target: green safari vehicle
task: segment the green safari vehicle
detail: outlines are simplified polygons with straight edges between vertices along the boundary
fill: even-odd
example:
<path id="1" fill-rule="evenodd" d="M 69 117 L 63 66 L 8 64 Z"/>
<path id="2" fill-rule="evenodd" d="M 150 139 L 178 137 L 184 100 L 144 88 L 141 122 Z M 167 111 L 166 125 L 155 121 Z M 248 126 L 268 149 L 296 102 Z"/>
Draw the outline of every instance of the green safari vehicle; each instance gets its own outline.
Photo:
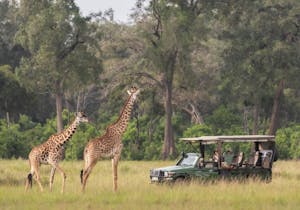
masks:
<path id="1" fill-rule="evenodd" d="M 196 179 L 206 180 L 225 179 L 243 179 L 251 177 L 256 178 L 270 182 L 272 178 L 272 167 L 273 163 L 276 159 L 275 148 L 275 137 L 268 135 L 241 135 L 239 136 L 206 136 L 190 138 L 181 138 L 181 140 L 191 144 L 197 144 L 199 148 L 199 153 L 183 153 L 176 165 L 160 168 L 155 168 L 150 170 L 150 179 L 151 183 L 174 182 Z M 250 154 L 246 158 L 244 151 L 240 151 L 233 153 L 230 148 L 224 151 L 223 147 L 228 143 L 248 143 L 252 149 Z M 212 155 L 207 157 L 205 155 L 206 146 L 215 144 L 215 149 Z"/>

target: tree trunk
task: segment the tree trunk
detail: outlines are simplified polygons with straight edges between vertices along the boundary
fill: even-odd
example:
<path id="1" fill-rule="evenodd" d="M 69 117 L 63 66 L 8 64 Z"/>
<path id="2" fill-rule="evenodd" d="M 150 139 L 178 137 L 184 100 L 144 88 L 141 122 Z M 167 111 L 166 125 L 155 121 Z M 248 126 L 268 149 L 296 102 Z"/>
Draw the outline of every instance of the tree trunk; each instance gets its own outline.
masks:
<path id="1" fill-rule="evenodd" d="M 182 109 L 188 113 L 190 115 L 191 119 L 191 123 L 194 124 L 204 124 L 204 122 L 203 118 L 197 108 L 191 103 L 188 104 L 188 106 L 192 109 L 190 109 L 187 107 L 183 107 Z"/>
<path id="2" fill-rule="evenodd" d="M 56 96 L 56 105 L 57 121 L 57 133 L 58 133 L 62 132 L 63 128 L 62 112 L 62 94 L 60 93 L 56 93 L 55 98 Z"/>
<path id="3" fill-rule="evenodd" d="M 175 147 L 173 137 L 172 118 L 172 87 L 170 83 L 167 83 L 165 87 L 165 124 L 164 137 L 163 154 L 162 152 L 163 159 L 165 159 L 169 157 L 169 155 L 171 155 L 175 154 Z"/>
<path id="4" fill-rule="evenodd" d="M 248 119 L 248 117 L 249 111 L 247 106 L 244 106 L 243 111 L 243 129 L 246 134 L 249 134 Z"/>
<path id="5" fill-rule="evenodd" d="M 280 98 L 283 92 L 284 86 L 284 81 L 282 80 L 280 80 L 279 84 L 275 93 L 273 104 L 273 107 L 271 117 L 269 129 L 269 135 L 275 135 L 277 127 L 277 121 L 279 109 L 280 102 Z"/>
<path id="6" fill-rule="evenodd" d="M 253 113 L 253 123 L 252 134 L 254 135 L 258 134 L 258 129 L 259 113 L 259 103 L 256 102 L 254 106 Z"/>
<path id="7" fill-rule="evenodd" d="M 10 125 L 10 121 L 9 112 L 6 112 L 6 116 L 7 126 L 9 129 Z"/>

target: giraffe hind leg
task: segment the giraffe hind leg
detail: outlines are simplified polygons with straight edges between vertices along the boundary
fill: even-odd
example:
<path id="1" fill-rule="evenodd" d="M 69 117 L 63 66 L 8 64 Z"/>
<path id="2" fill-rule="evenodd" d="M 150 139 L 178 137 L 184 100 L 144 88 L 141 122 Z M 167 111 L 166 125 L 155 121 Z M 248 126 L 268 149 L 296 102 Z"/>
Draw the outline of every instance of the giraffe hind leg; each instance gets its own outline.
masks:
<path id="1" fill-rule="evenodd" d="M 27 177 L 25 188 L 25 191 L 27 191 L 30 185 L 30 188 L 32 188 L 32 176 L 33 176 L 30 172 Z"/>
<path id="2" fill-rule="evenodd" d="M 83 183 L 83 168 L 80 172 L 80 176 L 81 184 Z"/>
<path id="3" fill-rule="evenodd" d="M 36 175 L 35 179 L 37 182 L 40 188 L 40 191 L 43 192 L 43 189 L 40 179 L 39 171 L 36 171 Z"/>
<path id="4" fill-rule="evenodd" d="M 28 182 L 30 186 L 31 189 L 32 187 L 32 174 L 30 172 L 28 175 Z"/>
<path id="5" fill-rule="evenodd" d="M 96 165 L 97 161 L 98 160 L 94 161 L 90 164 L 88 164 L 90 165 L 84 168 L 86 169 L 82 170 L 82 177 L 81 175 L 82 179 L 82 191 L 84 192 L 87 180 L 94 166 Z"/>
<path id="6" fill-rule="evenodd" d="M 32 165 L 31 163 L 31 168 L 30 172 L 27 176 L 26 184 L 25 187 L 25 191 L 27 191 L 30 185 L 31 188 L 32 186 L 32 178 L 34 178 L 37 182 L 40 188 L 40 189 L 42 193 L 43 189 L 42 185 L 40 181 L 39 169 L 39 165 L 35 163 L 33 163 Z"/>

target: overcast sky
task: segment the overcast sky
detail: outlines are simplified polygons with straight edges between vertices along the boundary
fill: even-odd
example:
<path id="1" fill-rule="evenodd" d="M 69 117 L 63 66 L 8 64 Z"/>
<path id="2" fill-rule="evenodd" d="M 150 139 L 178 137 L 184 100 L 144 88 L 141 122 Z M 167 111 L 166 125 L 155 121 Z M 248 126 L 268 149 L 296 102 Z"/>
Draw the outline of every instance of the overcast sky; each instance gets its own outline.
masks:
<path id="1" fill-rule="evenodd" d="M 114 20 L 118 21 L 119 22 L 128 22 L 129 20 L 129 14 L 132 12 L 131 9 L 134 8 L 136 0 L 75 0 L 76 4 L 80 7 L 81 13 L 85 16 L 92 12 L 95 12 L 104 11 L 110 8 L 114 9 Z"/>

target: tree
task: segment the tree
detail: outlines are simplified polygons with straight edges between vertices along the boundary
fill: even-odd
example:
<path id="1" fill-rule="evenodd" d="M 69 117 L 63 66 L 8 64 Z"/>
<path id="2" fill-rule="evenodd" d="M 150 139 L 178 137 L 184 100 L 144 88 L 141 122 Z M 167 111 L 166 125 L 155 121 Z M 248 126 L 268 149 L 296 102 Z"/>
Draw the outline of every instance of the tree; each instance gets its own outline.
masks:
<path id="1" fill-rule="evenodd" d="M 14 38 L 15 34 L 18 29 L 19 20 L 18 19 L 16 14 L 18 9 L 15 2 L 14 1 L 2 0 L 4 1 L 0 1 L 0 65 L 9 65 L 13 67 L 14 69 L 19 63 L 20 59 L 22 55 L 26 54 L 25 50 L 19 45 L 14 43 Z"/>
<path id="2" fill-rule="evenodd" d="M 184 78 L 182 75 L 186 75 L 191 70 L 190 65 L 190 48 L 193 42 L 193 30 L 195 30 L 194 26 L 201 27 L 203 26 L 199 20 L 199 16 L 204 6 L 199 3 L 203 1 L 179 1 L 157 0 L 151 1 L 146 11 L 139 14 L 136 19 L 139 24 L 137 24 L 137 29 L 140 33 L 140 36 L 143 37 L 146 48 L 142 59 L 139 63 L 143 71 L 136 72 L 136 75 L 145 77 L 153 81 L 156 86 L 162 91 L 164 100 L 165 118 L 164 144 L 163 147 L 162 156 L 164 159 L 168 157 L 176 154 L 174 141 L 173 137 L 172 118 L 173 109 L 172 105 L 174 84 L 174 80 Z M 140 3 L 138 8 L 142 8 Z M 177 78 L 176 75 L 181 75 Z"/>
<path id="3" fill-rule="evenodd" d="M 299 45 L 299 38 L 300 30 L 299 15 L 295 12 L 299 10 L 299 2 L 294 0 L 276 3 L 265 0 L 258 0 L 254 1 L 239 1 L 232 4 L 228 3 L 222 4 L 223 8 L 219 10 L 224 12 L 223 20 L 227 23 L 222 38 L 228 40 L 231 44 L 229 48 L 224 51 L 225 64 L 223 70 L 223 85 L 229 87 L 230 92 L 242 99 L 238 104 L 253 105 L 253 122 L 252 134 L 258 133 L 258 123 L 259 117 L 264 110 L 265 118 L 269 119 L 269 128 L 268 133 L 274 135 L 276 132 L 276 126 L 280 110 L 279 102 L 283 92 L 287 84 L 296 87 L 295 78 L 299 78 L 299 58 L 299 49 L 295 46 Z M 226 94 L 227 101 L 233 99 Z"/>
<path id="4" fill-rule="evenodd" d="M 33 97 L 28 94 L 24 88 L 20 87 L 20 86 L 17 79 L 10 66 L 6 65 L 2 65 L 4 66 L 0 66 L 0 102 L 1 100 L 0 109 L 0 116 L 6 116 L 6 120 L 8 127 L 10 124 L 11 118 L 13 119 L 17 119 L 19 113 L 25 112 L 30 108 L 26 106 L 30 103 L 28 99 L 33 99 Z"/>
<path id="5" fill-rule="evenodd" d="M 32 0 L 22 0 L 20 3 L 20 14 L 23 21 L 17 34 L 17 42 L 30 52 L 30 56 L 24 57 L 23 56 L 20 67 L 16 70 L 20 80 L 25 87 L 36 92 L 46 92 L 54 95 L 56 102 L 57 124 L 57 131 L 59 132 L 63 129 L 62 120 L 63 97 L 66 90 L 72 90 L 77 91 L 85 84 L 92 79 L 97 79 L 102 68 L 100 62 L 89 49 L 94 47 L 89 45 L 89 36 L 88 19 L 81 17 L 78 8 L 73 1 L 62 0 L 56 1 L 48 1 L 46 0 L 37 2 Z"/>

